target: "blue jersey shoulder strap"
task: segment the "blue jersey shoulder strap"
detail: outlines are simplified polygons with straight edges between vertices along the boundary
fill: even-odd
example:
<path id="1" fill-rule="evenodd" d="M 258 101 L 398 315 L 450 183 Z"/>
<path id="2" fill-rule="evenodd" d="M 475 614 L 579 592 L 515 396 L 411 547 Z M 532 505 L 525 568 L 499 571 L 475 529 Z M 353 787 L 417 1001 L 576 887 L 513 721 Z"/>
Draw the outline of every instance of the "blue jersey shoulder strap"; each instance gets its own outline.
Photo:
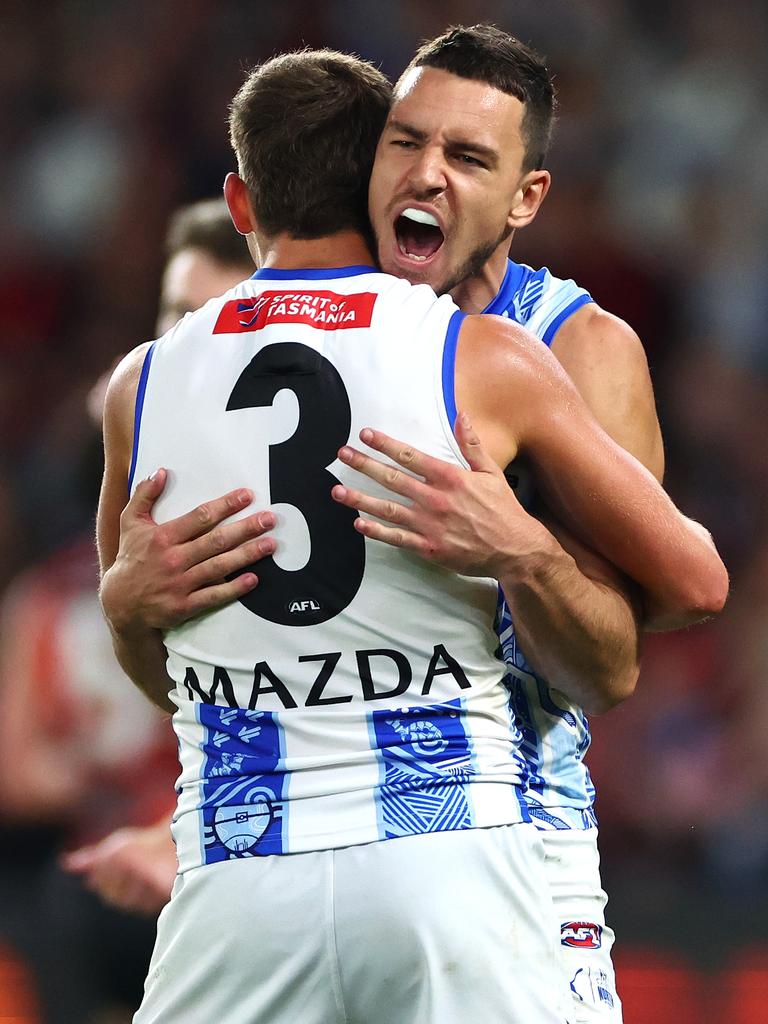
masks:
<path id="1" fill-rule="evenodd" d="M 506 317 L 524 326 L 549 346 L 558 328 L 578 309 L 587 303 L 594 301 L 589 293 L 571 280 L 562 280 L 553 276 L 546 267 L 536 271 L 525 265 L 508 260 L 506 272 L 498 293 L 482 312 Z"/>

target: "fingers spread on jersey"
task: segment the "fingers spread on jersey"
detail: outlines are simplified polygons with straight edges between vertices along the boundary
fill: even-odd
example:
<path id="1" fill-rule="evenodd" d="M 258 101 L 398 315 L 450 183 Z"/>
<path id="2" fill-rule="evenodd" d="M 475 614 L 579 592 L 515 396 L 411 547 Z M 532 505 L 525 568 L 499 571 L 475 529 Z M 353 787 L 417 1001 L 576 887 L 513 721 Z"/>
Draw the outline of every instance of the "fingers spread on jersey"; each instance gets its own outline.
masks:
<path id="1" fill-rule="evenodd" d="M 223 581 L 227 576 L 240 571 L 257 563 L 262 559 L 274 553 L 277 541 L 270 537 L 249 540 L 231 550 L 207 559 L 191 567 L 185 575 L 190 592 L 211 584 Z"/>
<path id="2" fill-rule="evenodd" d="M 390 465 L 368 456 L 349 446 L 344 446 L 339 450 L 338 455 L 340 461 L 373 480 L 389 490 L 412 500 L 418 500 L 425 490 L 423 481 Z"/>
<path id="3" fill-rule="evenodd" d="M 181 621 L 186 621 L 190 618 L 210 610 L 219 608 L 236 600 L 253 590 L 259 583 L 258 577 L 253 573 L 249 572 L 240 574 L 230 581 L 209 586 L 196 590 L 187 599 Z"/>
<path id="4" fill-rule="evenodd" d="M 229 517 L 247 507 L 253 499 L 253 492 L 247 489 L 240 489 L 228 493 L 214 500 L 204 503 L 187 513 L 165 524 L 165 528 L 173 542 L 178 543 L 189 541 L 205 535 Z"/>
<path id="5" fill-rule="evenodd" d="M 376 498 L 357 490 L 339 485 L 332 488 L 332 497 L 339 503 L 395 525 L 411 526 L 413 517 L 409 506 L 393 500 Z"/>
<path id="6" fill-rule="evenodd" d="M 417 533 L 401 528 L 387 526 L 373 519 L 358 517 L 354 523 L 355 529 L 366 537 L 375 540 L 380 541 L 394 547 L 409 549 L 415 551 L 425 558 L 429 558 L 432 554 L 432 547 L 426 539 Z"/>
<path id="7" fill-rule="evenodd" d="M 426 454 L 410 445 L 373 428 L 364 428 L 360 433 L 360 439 L 368 446 L 385 455 L 404 469 L 427 480 L 436 480 L 444 477 L 447 464 Z"/>
<path id="8" fill-rule="evenodd" d="M 276 525 L 276 515 L 270 511 L 263 511 L 246 518 L 222 525 L 218 525 L 202 536 L 185 544 L 183 552 L 183 568 L 189 569 L 229 552 L 234 552 L 237 548 L 262 535 Z M 271 538 L 264 538 L 265 547 L 254 549 L 260 552 L 257 557 L 262 557 L 273 552 L 275 541 Z M 209 579 L 221 579 L 229 572 L 242 567 L 245 563 L 240 562 L 215 576 L 208 576 Z"/>

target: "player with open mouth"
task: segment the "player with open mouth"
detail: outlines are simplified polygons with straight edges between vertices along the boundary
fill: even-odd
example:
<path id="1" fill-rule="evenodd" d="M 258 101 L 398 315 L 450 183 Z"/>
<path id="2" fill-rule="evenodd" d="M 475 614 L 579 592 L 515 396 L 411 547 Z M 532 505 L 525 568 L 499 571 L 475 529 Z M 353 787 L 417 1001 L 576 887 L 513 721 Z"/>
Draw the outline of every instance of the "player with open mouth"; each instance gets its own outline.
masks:
<path id="1" fill-rule="evenodd" d="M 431 211 L 411 206 L 404 209 L 397 217 L 394 225 L 395 233 L 400 251 L 407 259 L 423 263 L 433 259 L 442 247 L 445 237 L 437 217 Z"/>

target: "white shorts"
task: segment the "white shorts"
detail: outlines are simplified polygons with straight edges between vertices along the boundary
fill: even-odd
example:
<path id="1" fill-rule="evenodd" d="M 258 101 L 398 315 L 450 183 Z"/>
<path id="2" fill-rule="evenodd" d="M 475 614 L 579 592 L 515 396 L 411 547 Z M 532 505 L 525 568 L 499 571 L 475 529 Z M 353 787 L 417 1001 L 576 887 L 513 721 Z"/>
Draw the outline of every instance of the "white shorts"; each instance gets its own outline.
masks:
<path id="1" fill-rule="evenodd" d="M 622 1024 L 621 1003 L 616 991 L 615 976 L 610 954 L 614 941 L 614 932 L 605 925 L 604 911 L 607 897 L 601 885 L 597 841 L 598 829 L 544 830 L 540 832 L 546 853 L 545 869 L 560 933 L 560 949 L 572 997 L 571 1015 L 576 1024 Z"/>
<path id="2" fill-rule="evenodd" d="M 531 823 L 491 828 L 426 834 L 335 850 L 237 860 L 193 869 L 182 875 L 158 922 L 158 936 L 145 987 L 145 996 L 133 1024 L 516 1024 L 564 1024 L 567 998 L 557 946 L 555 922 L 544 874 L 544 852 L 540 834 Z"/>

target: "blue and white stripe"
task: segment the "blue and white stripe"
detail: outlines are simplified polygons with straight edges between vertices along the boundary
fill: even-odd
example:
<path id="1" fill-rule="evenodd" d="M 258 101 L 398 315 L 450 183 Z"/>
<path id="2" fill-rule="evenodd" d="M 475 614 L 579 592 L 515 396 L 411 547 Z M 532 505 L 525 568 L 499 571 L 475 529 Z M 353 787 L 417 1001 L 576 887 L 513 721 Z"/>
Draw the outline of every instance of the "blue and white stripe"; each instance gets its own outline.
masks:
<path id="1" fill-rule="evenodd" d="M 510 706 L 522 738 L 520 748 L 526 764 L 528 778 L 525 798 L 531 815 L 538 826 L 545 829 L 588 828 L 596 824 L 593 806 L 594 790 L 584 758 L 590 742 L 589 726 L 583 711 L 533 671 L 518 643 L 509 609 L 500 592 L 497 627 L 501 648 L 508 671 L 507 683 L 510 694 Z M 507 272 L 498 293 L 484 312 L 507 317 L 525 327 L 549 346 L 558 328 L 583 305 L 593 301 L 588 293 L 573 282 L 556 279 L 545 267 L 537 271 L 508 260 Z"/>

